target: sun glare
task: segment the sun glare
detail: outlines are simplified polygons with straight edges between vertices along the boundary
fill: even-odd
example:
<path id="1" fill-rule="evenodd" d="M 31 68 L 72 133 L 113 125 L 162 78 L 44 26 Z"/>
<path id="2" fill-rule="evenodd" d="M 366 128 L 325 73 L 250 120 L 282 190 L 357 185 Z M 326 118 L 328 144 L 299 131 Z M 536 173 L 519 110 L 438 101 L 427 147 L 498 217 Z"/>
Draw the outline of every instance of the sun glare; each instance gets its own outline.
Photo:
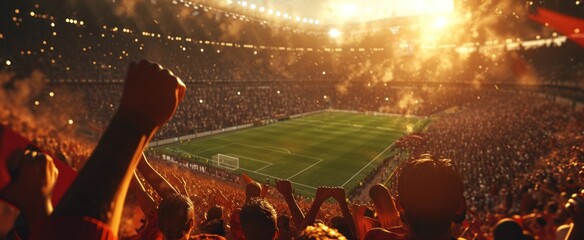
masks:
<path id="1" fill-rule="evenodd" d="M 330 37 L 335 38 L 339 37 L 342 33 L 337 29 L 334 28 L 330 29 L 328 33 Z"/>
<path id="2" fill-rule="evenodd" d="M 310 15 L 315 15 L 327 22 L 336 23 L 340 22 L 363 21 L 369 21 L 382 18 L 417 16 L 451 14 L 454 10 L 454 0 L 398 0 L 394 1 L 378 0 L 363 1 L 351 0 L 335 1 L 331 0 L 327 0 L 328 7 L 318 10 L 314 9 L 315 13 Z"/>
<path id="3" fill-rule="evenodd" d="M 436 19 L 433 25 L 434 25 L 435 28 L 439 29 L 443 29 L 448 23 L 448 21 L 446 17 L 440 17 Z"/>
<path id="4" fill-rule="evenodd" d="M 359 13 L 357 7 L 353 4 L 347 3 L 349 4 L 343 4 L 340 8 L 340 15 L 343 17 L 352 17 Z"/>

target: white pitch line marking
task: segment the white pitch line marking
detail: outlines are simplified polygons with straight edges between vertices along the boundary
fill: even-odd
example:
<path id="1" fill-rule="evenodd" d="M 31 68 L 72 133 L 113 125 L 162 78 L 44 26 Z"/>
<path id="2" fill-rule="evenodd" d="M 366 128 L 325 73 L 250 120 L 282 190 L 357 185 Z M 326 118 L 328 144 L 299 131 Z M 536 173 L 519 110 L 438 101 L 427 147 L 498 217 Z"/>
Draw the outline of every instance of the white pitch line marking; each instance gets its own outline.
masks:
<path id="1" fill-rule="evenodd" d="M 266 149 L 271 149 L 282 150 L 282 152 L 286 152 L 287 154 L 291 154 L 291 151 L 288 150 L 284 148 L 281 148 L 269 146 L 259 146 Z"/>
<path id="2" fill-rule="evenodd" d="M 290 182 L 297 185 L 306 187 L 312 189 L 316 189 L 314 190 L 318 189 L 315 187 L 303 184 L 291 181 Z M 256 174 L 273 178 L 274 179 L 281 179 L 281 178 L 266 174 L 262 173 L 256 173 Z M 250 172 L 254 172 L 255 173 L 253 170 L 251 170 L 244 168 L 240 167 L 239 169 Z"/>
<path id="3" fill-rule="evenodd" d="M 253 172 L 257 173 L 262 170 L 273 165 L 274 164 L 271 164 L 267 165 L 256 170 Z"/>
<path id="4" fill-rule="evenodd" d="M 287 178 L 287 180 L 291 180 L 289 179 L 293 178 L 307 170 L 313 167 L 323 161 L 325 159 L 321 159 L 319 160 L 315 163 L 314 163 L 311 165 L 307 167 L 293 175 Z"/>
<path id="5" fill-rule="evenodd" d="M 224 155 L 229 155 L 241 158 L 251 159 L 251 160 L 267 164 L 273 164 L 273 163 L 257 159 L 248 157 L 235 154 L 231 153 L 228 153 Z"/>
<path id="6" fill-rule="evenodd" d="M 384 153 L 387 149 L 391 148 L 394 144 L 393 142 L 391 145 L 390 145 L 386 148 L 378 155 L 374 158 L 367 164 L 356 173 L 343 184 L 340 186 L 343 187 L 360 173 L 372 163 Z"/>
<path id="7" fill-rule="evenodd" d="M 268 162 L 257 159 L 252 158 L 239 155 L 231 153 L 229 153 L 225 155 L 234 156 L 240 158 L 248 159 L 266 164 L 266 165 L 254 171 L 255 173 L 259 173 L 260 170 L 264 169 L 273 165 L 273 163 Z"/>
<path id="8" fill-rule="evenodd" d="M 282 153 L 281 151 L 277 151 L 273 149 L 269 148 L 267 148 L 259 146 L 252 145 L 240 143 L 235 143 L 235 144 L 249 147 L 254 148 L 266 149 L 272 151 Z M 296 156 L 313 159 L 318 160 L 322 160 L 324 159 L 305 155 L 299 154 L 289 153 L 285 153 L 291 155 Z"/>
<path id="9" fill-rule="evenodd" d="M 201 153 L 210 151 L 216 149 L 232 145 L 236 144 L 234 143 L 228 143 L 230 144 L 226 144 L 219 146 L 211 148 L 201 151 L 194 153 L 192 154 L 197 155 Z"/>

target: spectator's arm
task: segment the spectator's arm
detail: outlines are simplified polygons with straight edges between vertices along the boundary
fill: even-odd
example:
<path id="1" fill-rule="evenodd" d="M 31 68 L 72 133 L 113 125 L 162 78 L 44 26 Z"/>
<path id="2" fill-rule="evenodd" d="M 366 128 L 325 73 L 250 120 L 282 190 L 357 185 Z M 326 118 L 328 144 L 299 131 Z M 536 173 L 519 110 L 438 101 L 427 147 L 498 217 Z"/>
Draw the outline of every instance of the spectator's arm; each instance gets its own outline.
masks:
<path id="1" fill-rule="evenodd" d="M 331 194 L 333 198 L 337 201 L 339 205 L 344 218 L 350 228 L 351 231 L 353 235 L 352 237 L 356 237 L 357 235 L 357 227 L 353 218 L 353 216 L 348 206 L 346 195 L 344 188 L 338 187 L 336 188 L 332 188 L 331 190 Z"/>
<path id="2" fill-rule="evenodd" d="M 401 222 L 395 203 L 388 190 L 386 187 L 380 184 L 376 184 L 369 190 L 369 195 L 374 204 L 381 227 L 385 229 L 390 229 L 391 227 L 400 226 Z"/>
<path id="3" fill-rule="evenodd" d="M 190 193 L 187 186 L 187 182 L 184 177 L 181 176 L 180 179 L 181 184 L 181 188 L 183 192 L 184 195 L 186 196 L 190 196 Z"/>
<path id="4" fill-rule="evenodd" d="M 51 200 L 52 193 L 58 176 L 58 170 L 55 166 L 52 158 L 42 153 L 36 147 L 30 146 L 25 151 L 21 160 L 21 164 L 19 168 L 17 177 L 7 186 L 0 191 L 0 198 L 18 207 L 25 219 L 31 229 L 37 226 L 47 219 L 54 209 Z"/>
<path id="5" fill-rule="evenodd" d="M 300 229 L 298 229 L 298 231 L 302 231 L 303 230 L 308 226 L 314 224 L 317 215 L 320 209 L 320 208 L 324 201 L 331 197 L 331 192 L 330 188 L 323 187 L 319 187 L 316 192 L 316 195 L 311 207 L 302 222 Z"/>
<path id="6" fill-rule="evenodd" d="M 215 204 L 225 207 L 227 208 L 225 209 L 232 209 L 233 205 L 233 202 L 228 199 L 223 193 L 220 189 L 214 192 L 214 200 Z"/>
<path id="7" fill-rule="evenodd" d="M 178 191 L 162 176 L 152 167 L 146 158 L 144 154 L 142 154 L 141 160 L 139 163 L 137 168 L 146 180 L 161 197 L 164 198 L 173 194 L 178 193 Z"/>
<path id="8" fill-rule="evenodd" d="M 164 70 L 158 65 L 146 61 L 130 64 L 126 79 L 120 106 L 85 166 L 57 206 L 53 215 L 57 217 L 90 217 L 106 224 L 114 234 L 117 234 L 124 202 L 132 175 L 137 165 L 143 150 L 158 128 L 160 126 L 171 118 L 184 95 L 186 88 L 183 83 L 168 70 Z"/>
<path id="9" fill-rule="evenodd" d="M 190 196 L 189 195 L 186 185 L 186 182 L 183 178 L 178 176 L 174 173 L 167 175 L 168 179 L 166 180 L 173 186 L 177 193 L 182 194 L 186 196 Z"/>
<path id="10" fill-rule="evenodd" d="M 135 171 L 130 185 L 130 191 L 135 194 L 134 195 L 136 198 L 137 203 L 140 207 L 145 215 L 146 215 L 157 208 L 157 205 L 155 200 L 149 195 L 137 176 L 136 172 Z"/>
<path id="11" fill-rule="evenodd" d="M 293 195 L 292 190 L 291 182 L 287 180 L 279 180 L 281 181 L 276 181 L 276 187 L 278 191 L 282 194 L 289 208 L 292 218 L 293 221 L 296 227 L 296 228 L 300 228 L 304 219 L 304 214 L 299 207 Z"/>
<path id="12" fill-rule="evenodd" d="M 353 221 L 355 222 L 357 239 L 364 239 L 366 234 L 369 229 L 366 229 L 364 223 L 365 219 L 364 215 L 367 208 L 366 205 L 353 205 L 352 208 L 353 217 Z"/>

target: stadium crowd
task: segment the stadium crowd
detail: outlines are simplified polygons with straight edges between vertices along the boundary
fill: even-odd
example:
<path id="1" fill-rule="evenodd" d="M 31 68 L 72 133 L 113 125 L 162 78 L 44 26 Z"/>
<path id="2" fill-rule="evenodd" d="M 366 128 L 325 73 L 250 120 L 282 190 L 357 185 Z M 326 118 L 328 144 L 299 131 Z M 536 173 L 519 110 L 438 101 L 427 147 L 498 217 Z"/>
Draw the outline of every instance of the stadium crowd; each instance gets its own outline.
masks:
<path id="1" fill-rule="evenodd" d="M 574 111 L 564 104 L 559 104 L 548 98 L 534 94 L 518 93 L 496 93 L 501 96 L 482 95 L 480 99 L 466 105 L 461 112 L 443 117 L 438 121 L 433 122 L 424 134 L 424 141 L 406 143 L 404 147 L 416 155 L 426 152 L 456 160 L 456 166 L 465 182 L 465 195 L 469 202 L 474 232 L 483 232 L 503 217 L 530 218 L 523 227 L 541 239 L 553 239 L 556 228 L 565 223 L 567 216 L 562 207 L 573 193 L 577 193 L 582 184 L 582 180 L 578 172 L 581 168 L 584 155 L 582 132 L 584 130 L 582 109 Z M 533 219 L 538 220 L 536 225 Z"/>
<path id="2" fill-rule="evenodd" d="M 188 37 L 160 37 L 111 26 L 85 27 L 81 24 L 58 23 L 56 27 L 39 12 L 26 15 L 23 10 L 10 25 L 15 34 L 14 38 L 0 39 L 2 60 L 11 62 L 1 68 L 21 75 L 2 75 L 2 101 L 12 96 L 31 69 L 41 69 L 48 79 L 40 84 L 42 90 L 26 96 L 22 103 L 0 102 L 0 124 L 20 133 L 39 147 L 22 149 L 22 162 L 11 183 L 0 190 L 0 198 L 21 210 L 24 219 L 15 224 L 8 239 L 82 238 L 121 239 L 223 239 L 315 239 L 328 234 L 331 239 L 446 239 L 453 237 L 472 239 L 583 239 L 584 225 L 583 165 L 584 153 L 584 108 L 562 103 L 559 97 L 497 86 L 515 83 L 519 76 L 538 75 L 544 84 L 576 86 L 582 78 L 582 55 L 558 61 L 548 56 L 568 54 L 575 49 L 570 44 L 506 52 L 504 59 L 515 68 L 503 73 L 487 72 L 501 63 L 479 55 L 473 55 L 467 67 L 453 72 L 421 72 L 408 66 L 394 70 L 391 76 L 380 70 L 400 65 L 383 60 L 385 53 L 375 50 L 342 51 L 246 48 L 204 43 L 188 44 L 181 40 Z M 436 119 L 415 140 L 402 142 L 401 149 L 410 159 L 388 158 L 384 163 L 399 162 L 388 188 L 377 184 L 369 190 L 370 202 L 350 202 L 353 189 L 319 187 L 313 200 L 296 194 L 288 181 L 279 181 L 271 186 L 261 185 L 245 177 L 227 179 L 221 171 L 209 176 L 155 156 L 140 157 L 148 141 L 175 137 L 320 110 L 327 108 L 431 116 Z M 57 175 L 51 159 L 43 151 L 51 154 L 79 171 L 79 175 L 63 199 L 54 206 L 50 199 Z M 159 65 L 143 62 L 131 65 L 124 81 L 120 80 L 129 58 L 148 58 L 169 67 L 170 71 L 162 70 Z M 400 80 L 413 83 L 427 79 L 432 86 L 401 87 L 388 80 Z M 482 80 L 471 89 L 446 83 L 473 82 L 477 73 Z M 440 69 L 430 61 L 423 64 L 423 69 Z M 182 76 L 189 87 L 188 91 L 176 76 Z M 75 107 L 74 113 L 66 112 L 63 106 Z M 366 182 L 379 179 L 368 175 Z M 11 228 L 13 222 L 1 221 Z M 19 27 L 36 31 L 18 31 Z"/>
<path id="3" fill-rule="evenodd" d="M 578 172 L 582 166 L 581 160 L 584 154 L 582 132 L 584 131 L 582 110 L 574 111 L 571 106 L 561 103 L 556 99 L 533 93 L 492 90 L 485 90 L 465 95 L 466 102 L 453 113 L 448 113 L 435 120 L 422 135 L 423 141 L 406 144 L 404 150 L 415 156 L 425 153 L 453 159 L 464 185 L 469 212 L 465 221 L 461 223 L 466 238 L 490 239 L 493 229 L 502 218 L 511 217 L 523 224 L 522 228 L 539 239 L 551 239 L 557 229 L 569 222 L 566 212 L 562 207 L 573 193 L 577 193 L 582 183 Z M 230 183 L 195 173 L 187 169 L 163 160 L 151 159 L 151 163 L 165 179 L 170 179 L 175 188 L 183 188 L 199 209 L 210 209 L 217 205 L 223 206 L 222 219 L 225 226 L 224 235 L 232 237 L 234 224 L 233 212 L 243 205 L 246 193 L 238 183 Z M 59 158 L 69 153 L 79 153 L 79 158 L 87 157 L 91 151 L 84 151 L 74 141 L 62 143 L 56 130 L 46 132 L 18 119 L 22 116 L 5 110 L 2 116 L 3 123 L 23 133 L 48 151 L 56 153 Z M 292 215 L 287 210 L 290 203 L 274 189 L 269 188 L 264 194 L 280 215 Z M 317 217 L 332 224 L 334 218 L 343 214 L 333 203 L 324 202 Z M 138 214 L 129 214 L 124 223 L 123 234 L 130 234 L 139 221 L 133 220 Z M 311 200 L 296 195 L 295 199 L 302 212 L 311 210 Z M 138 202 L 130 199 L 126 214 L 136 212 L 128 210 Z M 364 211 L 375 211 L 377 207 L 373 201 Z M 195 232 L 204 233 L 209 226 L 202 224 Z M 195 219 L 206 219 L 203 211 L 198 211 Z M 398 169 L 408 165 L 412 161 L 404 161 Z M 290 231 L 294 232 L 300 227 L 296 224 Z M 354 213 L 359 205 L 351 205 Z M 156 196 L 151 186 L 148 192 Z M 121 89 L 116 83 L 112 89 Z M 396 182 L 400 175 L 395 174 Z M 392 189 L 394 195 L 398 190 Z"/>

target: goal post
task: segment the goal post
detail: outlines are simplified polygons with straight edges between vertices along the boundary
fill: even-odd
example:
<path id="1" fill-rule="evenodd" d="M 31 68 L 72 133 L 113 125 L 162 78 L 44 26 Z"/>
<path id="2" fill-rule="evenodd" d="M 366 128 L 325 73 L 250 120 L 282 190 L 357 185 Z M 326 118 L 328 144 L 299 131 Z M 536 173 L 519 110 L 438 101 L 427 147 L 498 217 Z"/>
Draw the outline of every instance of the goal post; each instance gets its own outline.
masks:
<path id="1" fill-rule="evenodd" d="M 216 167 L 224 168 L 230 170 L 235 170 L 239 169 L 239 158 L 223 154 L 217 154 L 213 156 L 212 157 L 212 162 L 213 166 L 218 166 Z"/>

